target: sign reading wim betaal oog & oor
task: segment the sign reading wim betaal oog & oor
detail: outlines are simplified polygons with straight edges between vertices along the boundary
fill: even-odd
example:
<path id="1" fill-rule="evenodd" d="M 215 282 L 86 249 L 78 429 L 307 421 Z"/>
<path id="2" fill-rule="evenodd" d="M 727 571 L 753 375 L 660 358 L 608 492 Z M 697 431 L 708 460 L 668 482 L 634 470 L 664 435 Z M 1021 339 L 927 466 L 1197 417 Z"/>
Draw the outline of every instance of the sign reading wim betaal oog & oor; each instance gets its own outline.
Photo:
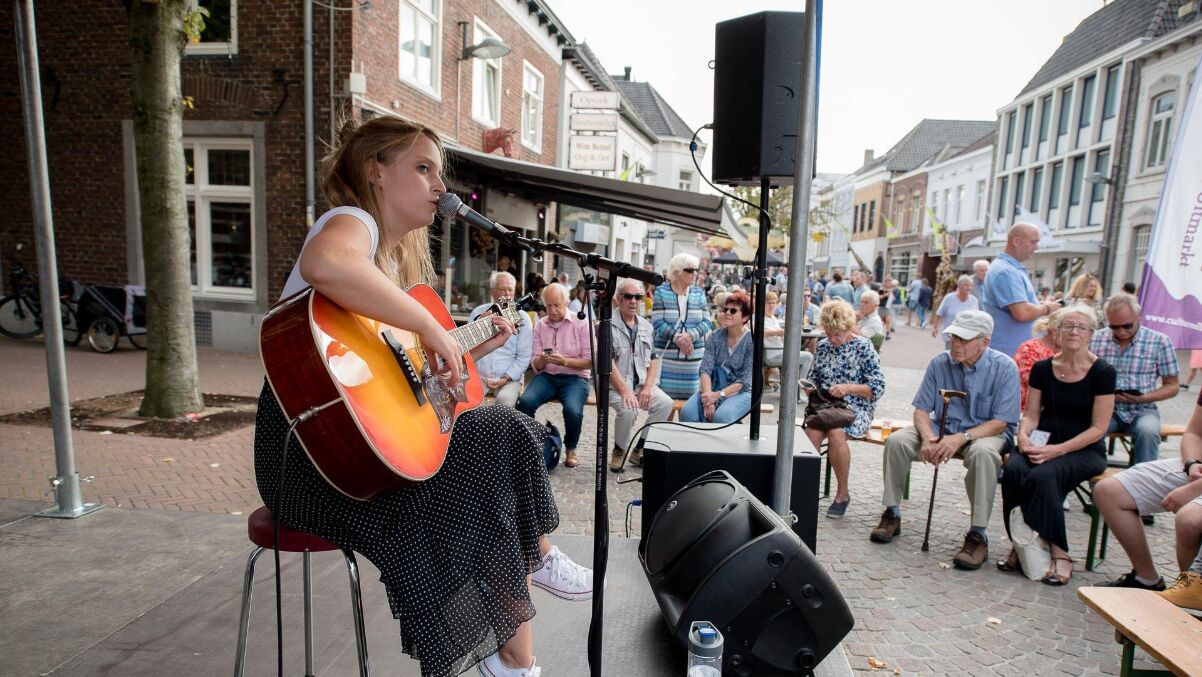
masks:
<path id="1" fill-rule="evenodd" d="M 569 168 L 575 170 L 616 171 L 617 157 L 616 136 L 605 136 L 593 134 L 574 134 L 569 139 Z M 571 93 L 570 104 L 573 111 L 617 111 L 620 107 L 620 94 L 615 91 L 577 91 Z M 570 129 L 575 132 L 617 132 L 617 112 L 574 112 L 570 118 Z"/>

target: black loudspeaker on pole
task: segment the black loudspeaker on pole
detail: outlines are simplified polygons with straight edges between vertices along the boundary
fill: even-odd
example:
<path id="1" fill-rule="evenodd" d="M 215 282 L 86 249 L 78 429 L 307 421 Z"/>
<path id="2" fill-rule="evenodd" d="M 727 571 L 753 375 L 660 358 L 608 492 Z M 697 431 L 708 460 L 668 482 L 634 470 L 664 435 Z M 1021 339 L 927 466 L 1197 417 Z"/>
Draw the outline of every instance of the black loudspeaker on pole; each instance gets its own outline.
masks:
<path id="1" fill-rule="evenodd" d="M 691 622 L 704 620 L 712 623 L 724 634 L 723 675 L 809 675 L 852 629 L 855 620 L 837 586 L 797 535 L 773 512 L 722 469 L 698 477 L 674 495 L 656 514 L 646 537 L 640 544 L 639 557 L 670 631 L 678 642 L 685 645 Z"/>

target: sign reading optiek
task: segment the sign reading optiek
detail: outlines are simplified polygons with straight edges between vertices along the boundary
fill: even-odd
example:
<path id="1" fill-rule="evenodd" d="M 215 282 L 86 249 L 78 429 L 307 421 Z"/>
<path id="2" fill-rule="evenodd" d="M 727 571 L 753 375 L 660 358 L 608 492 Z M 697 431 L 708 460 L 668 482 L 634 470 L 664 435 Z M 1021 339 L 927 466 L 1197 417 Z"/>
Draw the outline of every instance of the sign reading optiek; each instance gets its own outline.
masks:
<path id="1" fill-rule="evenodd" d="M 1168 335 L 1177 349 L 1202 349 L 1202 248 L 1202 153 L 1198 152 L 1202 144 L 1202 87 L 1194 86 L 1176 138 L 1150 240 L 1141 288 L 1142 318 L 1144 324 Z M 1202 59 L 1200 59 L 1193 82 L 1202 82 Z"/>

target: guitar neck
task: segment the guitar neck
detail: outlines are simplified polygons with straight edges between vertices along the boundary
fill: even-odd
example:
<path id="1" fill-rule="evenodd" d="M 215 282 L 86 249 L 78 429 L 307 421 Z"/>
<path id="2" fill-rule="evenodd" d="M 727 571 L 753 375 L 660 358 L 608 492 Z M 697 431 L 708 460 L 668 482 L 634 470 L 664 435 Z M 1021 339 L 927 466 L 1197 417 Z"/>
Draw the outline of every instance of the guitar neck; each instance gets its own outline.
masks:
<path id="1" fill-rule="evenodd" d="M 492 320 L 490 316 L 485 316 L 448 332 L 458 343 L 462 351 L 467 352 L 498 334 L 499 330 Z M 507 311 L 503 311 L 502 315 L 516 325 L 520 321 Z"/>

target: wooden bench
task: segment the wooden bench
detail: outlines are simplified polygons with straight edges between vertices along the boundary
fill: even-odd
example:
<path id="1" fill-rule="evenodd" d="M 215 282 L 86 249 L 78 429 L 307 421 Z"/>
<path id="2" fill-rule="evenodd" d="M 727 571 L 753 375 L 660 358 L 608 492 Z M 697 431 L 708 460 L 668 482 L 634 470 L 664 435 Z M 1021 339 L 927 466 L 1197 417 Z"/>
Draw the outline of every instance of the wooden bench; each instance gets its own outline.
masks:
<path id="1" fill-rule="evenodd" d="M 671 421 L 677 419 L 678 413 L 683 407 L 687 400 L 673 400 L 673 408 L 667 420 Z M 761 414 L 771 414 L 775 412 L 775 406 L 770 403 L 761 403 L 760 409 Z"/>
<path id="2" fill-rule="evenodd" d="M 879 421 L 874 420 L 873 425 L 863 438 L 849 438 L 849 442 L 864 442 L 883 447 L 887 438 L 884 434 Z M 818 451 L 820 457 L 828 457 L 825 464 L 823 497 L 830 497 L 832 470 L 829 460 L 827 443 L 825 439 Z M 890 434 L 913 424 L 909 422 L 894 421 L 890 429 Z M 904 488 L 904 499 L 908 500 L 910 492 L 910 476 L 908 472 Z M 803 416 L 798 416 L 795 421 L 799 426 L 803 424 Z"/>
<path id="3" fill-rule="evenodd" d="M 1129 456 L 1128 465 L 1130 465 L 1133 452 L 1133 441 L 1131 437 L 1125 433 L 1117 432 L 1107 434 L 1107 456 L 1113 456 L 1115 452 L 1116 442 L 1122 446 Z M 1181 424 L 1162 424 L 1160 434 L 1162 442 L 1166 441 L 1171 437 L 1180 437 L 1184 435 L 1186 426 Z"/>
<path id="4" fill-rule="evenodd" d="M 1082 587 L 1077 592 L 1081 600 L 1115 628 L 1117 641 L 1122 645 L 1120 676 L 1125 677 L 1172 674 L 1181 676 L 1202 675 L 1202 622 L 1153 592 L 1144 590 L 1106 587 Z M 1135 646 L 1139 646 L 1167 670 L 1138 670 L 1133 667 Z"/>
<path id="5" fill-rule="evenodd" d="M 1114 476 L 1121 472 L 1121 468 L 1108 467 L 1104 472 L 1073 488 L 1073 493 L 1081 504 L 1084 512 L 1090 516 L 1090 531 L 1085 565 L 1088 571 L 1094 571 L 1097 565 L 1104 561 L 1108 540 L 1108 528 L 1097 507 L 1093 495 L 1093 491 L 1096 484 L 1103 480 Z M 1099 526 L 1101 532 L 1099 549 Z"/>

